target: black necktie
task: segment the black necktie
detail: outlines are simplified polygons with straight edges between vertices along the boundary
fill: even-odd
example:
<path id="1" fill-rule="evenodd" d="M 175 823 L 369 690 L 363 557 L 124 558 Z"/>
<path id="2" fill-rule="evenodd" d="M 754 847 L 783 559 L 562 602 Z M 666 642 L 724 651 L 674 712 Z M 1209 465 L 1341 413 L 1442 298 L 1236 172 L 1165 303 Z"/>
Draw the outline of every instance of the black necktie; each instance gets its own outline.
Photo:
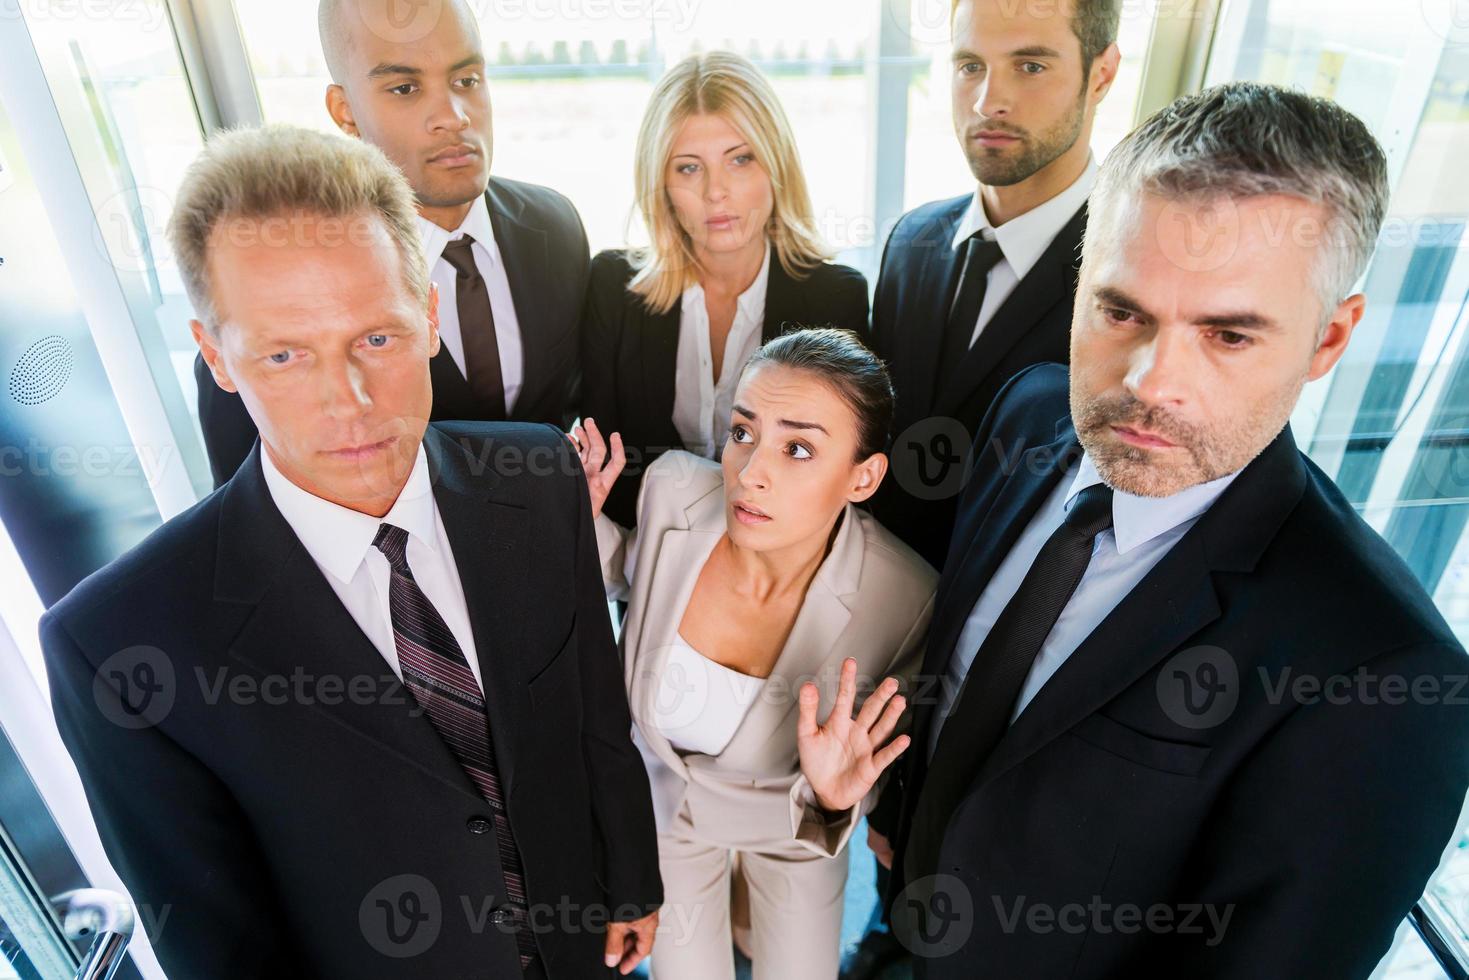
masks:
<path id="1" fill-rule="evenodd" d="M 484 407 L 484 420 L 496 421 L 507 419 L 507 415 L 501 363 L 493 315 L 487 286 L 476 265 L 472 251 L 474 239 L 467 234 L 445 246 L 442 256 L 457 272 L 456 303 L 465 360 L 465 375 L 472 391 Z"/>
<path id="2" fill-rule="evenodd" d="M 418 586 L 405 556 L 408 537 L 406 530 L 384 522 L 372 543 L 387 559 L 391 569 L 389 603 L 395 643 L 404 682 L 458 762 L 489 805 L 522 968 L 537 951 L 530 931 L 522 865 L 505 808 L 485 702 L 462 649 L 440 614 Z"/>
<path id="3" fill-rule="evenodd" d="M 1112 489 L 1099 483 L 1082 490 L 1063 521 L 1043 545 L 1021 583 L 981 645 L 969 669 L 956 702 L 943 726 L 916 804 L 905 856 L 906 881 L 936 873 L 939 849 L 950 817 L 1006 730 L 1016 699 L 1035 659 L 1077 587 L 1089 563 L 1096 535 L 1112 525 Z M 927 746 L 914 746 L 915 751 L 925 751 Z"/>
<path id="4" fill-rule="evenodd" d="M 977 232 L 965 242 L 959 280 L 951 303 L 943 340 L 942 351 L 937 378 L 938 390 L 942 390 L 950 375 L 956 371 L 970 348 L 987 290 L 988 274 L 1004 257 L 999 244 Z"/>

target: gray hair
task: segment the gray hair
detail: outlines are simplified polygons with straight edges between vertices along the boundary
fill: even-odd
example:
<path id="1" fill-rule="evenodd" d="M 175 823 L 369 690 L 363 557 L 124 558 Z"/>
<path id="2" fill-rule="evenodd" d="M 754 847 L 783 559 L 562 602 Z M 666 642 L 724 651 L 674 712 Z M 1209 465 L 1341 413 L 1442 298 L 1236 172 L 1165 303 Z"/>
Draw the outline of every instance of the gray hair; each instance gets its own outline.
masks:
<path id="1" fill-rule="evenodd" d="M 1320 205 L 1327 212 L 1315 277 L 1325 321 L 1365 271 L 1385 216 L 1389 193 L 1386 158 L 1381 146 L 1358 117 L 1330 101 L 1272 85 L 1235 81 L 1180 98 L 1147 120 L 1108 155 L 1092 195 L 1092 215 L 1111 215 L 1117 207 L 1129 208 L 1126 197 L 1146 192 L 1172 200 L 1208 201 L 1275 195 L 1290 196 Z M 1089 229 L 1083 255 L 1089 255 L 1095 243 Z"/>
<path id="2" fill-rule="evenodd" d="M 197 318 L 213 333 L 221 322 L 209 278 L 208 248 L 212 236 L 221 225 L 267 244 L 280 235 L 304 238 L 296 214 L 325 220 L 310 233 L 324 245 L 367 239 L 381 220 L 402 256 L 405 281 L 414 296 L 427 304 L 430 279 L 419 236 L 413 192 L 402 174 L 378 148 L 357 139 L 284 125 L 269 126 L 238 129 L 213 136 L 186 172 L 168 227 L 169 240 Z"/>

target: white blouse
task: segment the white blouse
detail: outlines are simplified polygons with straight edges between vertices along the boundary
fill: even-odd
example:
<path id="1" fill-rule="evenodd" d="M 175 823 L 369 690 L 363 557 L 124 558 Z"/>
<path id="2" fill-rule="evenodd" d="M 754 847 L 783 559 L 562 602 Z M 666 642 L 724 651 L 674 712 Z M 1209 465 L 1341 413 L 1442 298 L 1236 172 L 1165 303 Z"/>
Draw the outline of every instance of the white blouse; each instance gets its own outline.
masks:
<path id="1" fill-rule="evenodd" d="M 772 250 L 767 245 L 761 270 L 749 288 L 738 297 L 735 319 L 726 338 L 720 377 L 716 381 L 713 376 L 709 318 L 704 289 L 696 282 L 682 296 L 675 380 L 675 393 L 672 420 L 686 450 L 709 459 L 717 459 L 729 427 L 734 394 L 743 366 L 760 346 Z"/>
<path id="2" fill-rule="evenodd" d="M 653 723 L 676 750 L 716 757 L 728 745 L 765 684 L 765 679 L 745 674 L 706 658 L 688 644 L 681 635 L 677 635 L 660 675 L 658 691 L 653 706 Z"/>

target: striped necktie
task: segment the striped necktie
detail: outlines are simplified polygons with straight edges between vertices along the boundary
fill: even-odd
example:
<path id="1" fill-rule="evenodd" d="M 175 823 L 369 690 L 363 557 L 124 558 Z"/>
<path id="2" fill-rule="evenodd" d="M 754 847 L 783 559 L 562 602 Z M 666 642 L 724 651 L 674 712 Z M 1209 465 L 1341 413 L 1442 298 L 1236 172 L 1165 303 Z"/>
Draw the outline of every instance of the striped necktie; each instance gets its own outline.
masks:
<path id="1" fill-rule="evenodd" d="M 389 602 L 395 645 L 404 682 L 472 782 L 490 805 L 498 850 L 522 968 L 535 956 L 536 948 L 530 929 L 522 868 L 501 791 L 486 706 L 468 662 L 448 626 L 415 581 L 406 557 L 408 534 L 404 529 L 385 523 L 381 525 L 372 544 L 384 554 L 391 568 Z"/>

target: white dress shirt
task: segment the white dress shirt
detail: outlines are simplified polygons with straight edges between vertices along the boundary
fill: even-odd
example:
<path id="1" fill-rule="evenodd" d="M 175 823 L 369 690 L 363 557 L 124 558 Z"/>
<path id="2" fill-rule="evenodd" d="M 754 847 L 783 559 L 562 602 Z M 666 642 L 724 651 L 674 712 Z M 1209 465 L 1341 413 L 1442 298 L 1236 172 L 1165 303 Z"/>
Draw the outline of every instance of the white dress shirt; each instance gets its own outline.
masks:
<path id="1" fill-rule="evenodd" d="M 261 459 L 265 480 L 273 501 L 354 620 L 401 681 L 402 673 L 394 639 L 389 602 L 391 571 L 385 556 L 372 544 L 381 524 L 390 523 L 408 532 L 406 559 L 421 590 L 439 613 L 458 642 L 479 688 L 484 691 L 465 599 L 456 564 L 432 492 L 425 451 L 421 445 L 409 479 L 388 513 L 381 520 L 322 499 L 293 484 L 273 463 L 269 451 L 262 449 Z"/>
<path id="2" fill-rule="evenodd" d="M 439 335 L 461 373 L 466 375 L 464 348 L 457 303 L 457 270 L 441 256 L 447 244 L 468 234 L 475 240 L 471 249 L 477 268 L 487 287 L 499 353 L 507 414 L 512 411 L 523 383 L 524 357 L 520 328 L 503 259 L 494 237 L 493 228 L 485 198 L 481 195 L 474 202 L 460 227 L 450 232 L 419 216 L 418 224 L 432 281 L 439 287 Z"/>
<path id="3" fill-rule="evenodd" d="M 1064 227 L 1087 200 L 1097 177 L 1098 166 L 1094 158 L 1089 158 L 1086 170 L 1073 184 L 1046 202 L 996 228 L 989 221 L 978 188 L 959 224 L 951 245 L 957 251 L 978 231 L 987 239 L 998 243 L 1003 257 L 989 272 L 984 299 L 970 343 L 971 348 L 985 326 L 1023 278 L 1027 275 Z"/>
<path id="4" fill-rule="evenodd" d="M 676 364 L 673 422 L 686 450 L 709 459 L 717 459 L 724 444 L 731 417 L 734 393 L 744 364 L 760 345 L 772 250 L 767 245 L 762 267 L 754 282 L 738 297 L 735 318 L 725 341 L 720 376 L 716 383 L 713 376 L 709 317 L 704 289 L 697 282 L 683 292 Z"/>
<path id="5" fill-rule="evenodd" d="M 1113 491 L 1113 527 L 1097 534 L 1089 564 L 1079 584 L 1043 644 L 1023 684 L 1010 718 L 1012 723 L 1075 650 L 1185 534 L 1237 476 L 1237 472 L 1163 498 L 1149 498 Z M 994 573 L 971 611 L 949 660 L 940 690 L 938 718 L 946 720 L 977 652 L 1006 605 L 1011 601 L 1045 542 L 1060 525 L 1081 490 L 1103 482 L 1088 454 L 1083 456 L 1070 483 L 1061 479 Z M 928 748 L 930 757 L 936 746 L 942 723 L 933 726 Z"/>

